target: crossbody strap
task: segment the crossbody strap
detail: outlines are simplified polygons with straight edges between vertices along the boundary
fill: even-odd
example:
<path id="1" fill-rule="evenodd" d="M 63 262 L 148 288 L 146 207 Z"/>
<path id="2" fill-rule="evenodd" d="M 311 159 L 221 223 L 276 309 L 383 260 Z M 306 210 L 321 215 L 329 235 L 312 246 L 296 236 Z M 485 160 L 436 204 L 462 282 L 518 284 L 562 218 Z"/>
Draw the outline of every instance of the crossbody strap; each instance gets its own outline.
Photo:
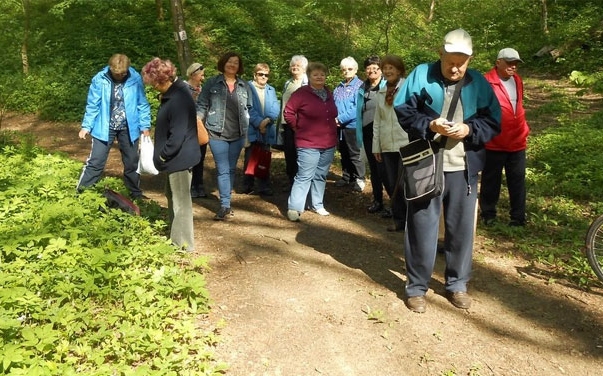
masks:
<path id="1" fill-rule="evenodd" d="M 452 121 L 460 95 L 461 89 L 463 85 L 465 76 L 463 76 L 456 84 L 452 99 L 451 100 L 448 112 L 446 118 L 448 121 Z M 442 136 L 440 139 L 440 143 L 444 148 L 447 140 L 447 136 Z"/>

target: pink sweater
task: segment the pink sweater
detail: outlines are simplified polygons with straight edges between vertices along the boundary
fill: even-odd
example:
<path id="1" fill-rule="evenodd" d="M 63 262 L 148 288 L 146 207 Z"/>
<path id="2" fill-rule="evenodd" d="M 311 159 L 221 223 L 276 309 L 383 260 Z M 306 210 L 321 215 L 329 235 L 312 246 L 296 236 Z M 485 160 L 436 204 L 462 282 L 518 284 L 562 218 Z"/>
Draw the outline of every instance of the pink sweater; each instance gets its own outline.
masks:
<path id="1" fill-rule="evenodd" d="M 296 147 L 322 149 L 331 148 L 337 146 L 337 130 L 336 119 L 338 112 L 332 94 L 327 90 L 327 99 L 324 103 L 321 98 L 315 94 L 311 86 L 307 85 L 301 87 L 292 94 L 285 107 L 284 112 L 284 116 L 287 123 L 290 124 L 295 132 L 295 139 Z"/>

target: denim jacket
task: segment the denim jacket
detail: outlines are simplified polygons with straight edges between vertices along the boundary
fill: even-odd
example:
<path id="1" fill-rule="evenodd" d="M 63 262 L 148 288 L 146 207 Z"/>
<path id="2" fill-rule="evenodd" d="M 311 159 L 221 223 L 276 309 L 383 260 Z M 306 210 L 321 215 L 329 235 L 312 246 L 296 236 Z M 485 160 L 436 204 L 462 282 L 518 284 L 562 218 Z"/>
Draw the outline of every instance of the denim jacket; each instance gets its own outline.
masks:
<path id="1" fill-rule="evenodd" d="M 221 134 L 224 129 L 226 112 L 226 104 L 228 88 L 223 74 L 219 74 L 206 81 L 196 103 L 197 115 L 203 122 L 208 131 Z M 237 77 L 235 90 L 237 94 L 239 103 L 239 118 L 240 134 L 245 138 L 248 130 L 250 116 L 249 111 L 252 106 L 252 96 L 248 84 L 243 80 Z"/>

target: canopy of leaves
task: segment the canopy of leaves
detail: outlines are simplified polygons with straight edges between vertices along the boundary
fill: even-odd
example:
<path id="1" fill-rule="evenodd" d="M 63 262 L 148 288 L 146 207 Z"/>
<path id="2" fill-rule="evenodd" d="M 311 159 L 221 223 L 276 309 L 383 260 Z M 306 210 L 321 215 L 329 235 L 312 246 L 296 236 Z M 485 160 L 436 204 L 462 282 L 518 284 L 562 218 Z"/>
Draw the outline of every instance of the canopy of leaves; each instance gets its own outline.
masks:
<path id="1" fill-rule="evenodd" d="M 576 70 L 588 75 L 600 71 L 598 59 L 603 51 L 602 5 L 597 2 L 564 0 L 550 1 L 517 0 L 501 6 L 497 0 L 452 0 L 431 2 L 415 0 L 328 0 L 183 0 L 188 36 L 194 58 L 208 67 L 208 76 L 216 72 L 215 63 L 222 53 L 233 49 L 242 54 L 247 73 L 257 62 L 267 62 L 272 68 L 272 84 L 279 88 L 287 77 L 288 62 L 292 55 L 303 54 L 311 60 L 320 61 L 335 69 L 343 57 L 352 56 L 360 63 L 369 55 L 397 54 L 403 57 L 409 70 L 423 62 L 435 60 L 444 34 L 451 29 L 463 27 L 473 36 L 475 49 L 474 68 L 488 70 L 500 48 L 511 46 L 519 51 L 532 68 L 546 72 L 552 70 L 566 74 Z M 80 120 L 83 111 L 89 80 L 115 52 L 127 53 L 138 70 L 155 55 L 177 61 L 177 54 L 173 36 L 169 1 L 145 0 L 8 0 L 0 3 L 0 23 L 7 32 L 0 34 L 0 58 L 4 63 L 0 76 L 0 90 L 14 94 L 0 98 L 0 108 L 38 112 L 42 117 L 61 120 Z M 550 57 L 532 61 L 531 56 L 544 46 L 552 46 L 561 55 L 555 60 Z M 328 83 L 335 84 L 340 77 L 332 73 Z M 29 78 L 23 74 L 24 60 L 29 67 Z M 158 4 L 166 17 L 159 17 Z"/>

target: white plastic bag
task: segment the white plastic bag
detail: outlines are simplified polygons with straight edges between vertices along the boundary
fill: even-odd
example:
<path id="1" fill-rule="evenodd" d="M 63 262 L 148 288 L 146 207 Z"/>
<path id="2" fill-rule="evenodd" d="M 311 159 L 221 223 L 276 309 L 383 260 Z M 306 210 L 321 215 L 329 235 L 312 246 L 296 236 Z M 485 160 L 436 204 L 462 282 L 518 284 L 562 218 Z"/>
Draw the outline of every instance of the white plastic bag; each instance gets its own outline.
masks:
<path id="1" fill-rule="evenodd" d="M 142 135 L 140 141 L 140 151 L 139 162 L 137 172 L 140 174 L 145 174 L 156 175 L 160 172 L 156 168 L 153 162 L 154 147 L 153 142 L 149 136 Z"/>

